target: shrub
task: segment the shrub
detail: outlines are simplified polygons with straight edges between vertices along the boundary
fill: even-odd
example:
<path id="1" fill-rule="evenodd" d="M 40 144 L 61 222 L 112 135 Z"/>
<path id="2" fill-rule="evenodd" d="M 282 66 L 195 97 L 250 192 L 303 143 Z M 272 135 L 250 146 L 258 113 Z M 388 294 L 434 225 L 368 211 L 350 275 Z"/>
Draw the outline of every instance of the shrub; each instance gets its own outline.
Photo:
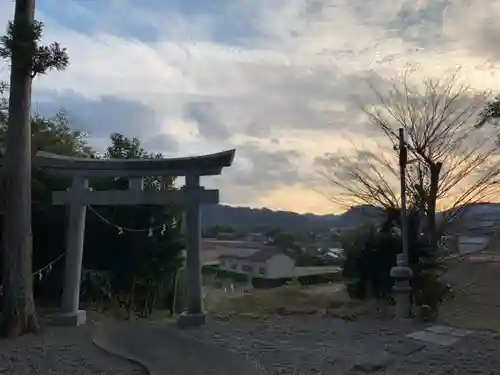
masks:
<path id="1" fill-rule="evenodd" d="M 346 258 L 344 266 L 343 275 L 346 280 L 347 291 L 350 297 L 356 299 L 363 299 L 373 297 L 379 299 L 385 299 L 391 297 L 394 281 L 390 276 L 390 270 L 396 263 L 397 254 L 401 251 L 401 238 L 391 235 L 391 229 L 395 221 L 399 221 L 399 212 L 388 212 L 388 218 L 386 222 L 378 232 L 371 228 L 365 228 L 344 237 L 342 243 Z M 412 303 L 416 306 L 425 306 L 435 314 L 449 288 L 440 281 L 441 264 L 437 261 L 436 252 L 432 247 L 428 237 L 420 234 L 420 224 L 417 210 L 411 210 L 409 217 L 408 239 L 409 245 L 409 261 L 414 277 L 410 282 L 412 289 Z"/>
<path id="2" fill-rule="evenodd" d="M 88 269 L 83 269 L 81 279 L 81 297 L 85 302 L 98 303 L 102 304 L 102 302 L 111 300 L 113 298 L 112 283 L 111 273 L 108 271 L 103 271 Z"/>
<path id="3" fill-rule="evenodd" d="M 413 249 L 410 245 L 410 252 L 416 252 L 416 256 L 414 256 L 411 265 L 414 277 L 411 281 L 412 291 L 412 301 L 415 306 L 426 306 L 431 310 L 433 314 L 436 314 L 439 306 L 442 302 L 449 288 L 441 279 L 442 264 L 438 260 L 435 253 L 432 249 L 429 240 L 423 236 L 419 236 L 415 242 L 416 245 Z"/>
<path id="4" fill-rule="evenodd" d="M 353 239 L 344 240 L 343 245 L 346 258 L 344 265 L 343 275 L 346 280 L 348 294 L 353 298 L 362 299 L 369 297 L 374 297 L 380 299 L 386 298 L 390 296 L 393 281 L 390 276 L 390 268 L 394 265 L 399 248 L 396 240 L 392 238 L 390 234 L 380 232 L 376 232 L 372 227 L 368 231 L 356 233 Z"/>
<path id="5" fill-rule="evenodd" d="M 366 288 L 364 282 L 363 282 L 359 279 L 352 279 L 348 281 L 346 286 L 346 290 L 349 296 L 353 299 L 365 299 L 366 297 Z"/>

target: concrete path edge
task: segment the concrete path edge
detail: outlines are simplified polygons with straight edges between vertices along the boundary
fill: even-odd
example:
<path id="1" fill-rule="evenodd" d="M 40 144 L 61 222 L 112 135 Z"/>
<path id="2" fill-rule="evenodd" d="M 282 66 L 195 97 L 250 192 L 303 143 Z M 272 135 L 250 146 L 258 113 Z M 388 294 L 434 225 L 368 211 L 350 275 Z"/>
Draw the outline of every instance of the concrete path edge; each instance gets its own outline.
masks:
<path id="1" fill-rule="evenodd" d="M 144 370 L 146 374 L 151 375 L 156 375 L 152 371 L 150 366 L 142 360 L 122 349 L 113 344 L 106 336 L 106 335 L 99 331 L 99 323 L 92 328 L 92 340 L 94 345 L 100 349 L 110 354 L 120 358 L 128 361 L 139 366 Z"/>

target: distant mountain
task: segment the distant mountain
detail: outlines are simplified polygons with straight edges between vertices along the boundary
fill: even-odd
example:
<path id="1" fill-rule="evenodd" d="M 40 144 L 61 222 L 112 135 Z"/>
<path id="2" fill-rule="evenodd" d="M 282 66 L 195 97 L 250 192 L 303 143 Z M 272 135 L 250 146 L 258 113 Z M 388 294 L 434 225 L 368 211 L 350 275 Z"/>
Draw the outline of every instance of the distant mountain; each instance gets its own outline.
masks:
<path id="1" fill-rule="evenodd" d="M 332 214 L 326 215 L 302 214 L 284 211 L 275 211 L 265 208 L 259 209 L 244 207 L 234 207 L 222 205 L 210 205 L 203 208 L 203 228 L 207 229 L 216 225 L 227 226 L 243 232 L 264 232 L 271 229 L 279 228 L 303 232 L 313 231 L 318 233 L 327 231 L 333 228 L 353 228 L 370 223 L 380 223 L 384 218 L 383 212 L 372 205 L 361 205 L 353 207 L 339 215 Z M 461 215 L 458 215 L 459 219 L 453 222 L 453 231 L 478 232 L 483 231 L 500 230 L 500 204 L 490 203 L 477 203 L 468 205 L 465 210 L 461 208 Z M 442 213 L 438 213 L 438 220 L 442 218 Z M 452 212 L 447 210 L 448 215 Z"/>
<path id="2" fill-rule="evenodd" d="M 438 214 L 438 219 L 443 221 L 443 213 L 451 223 L 447 229 L 451 232 L 455 232 L 481 234 L 489 235 L 500 231 L 500 204 L 496 203 L 477 203 L 473 204 L 470 204 L 446 211 Z"/>
<path id="3" fill-rule="evenodd" d="M 296 231 L 309 231 L 322 232 L 334 228 L 354 227 L 365 221 L 376 217 L 380 217 L 380 211 L 372 206 L 360 206 L 354 207 L 344 213 L 339 215 L 331 214 L 327 215 L 301 214 L 285 211 L 275 211 L 265 208 L 259 209 L 244 207 L 234 207 L 222 205 L 210 205 L 203 208 L 203 228 L 208 228 L 218 225 L 231 227 L 237 230 L 248 232 L 254 232 L 265 231 L 276 228 L 281 228 Z"/>
<path id="4" fill-rule="evenodd" d="M 338 216 L 336 226 L 338 228 L 353 228 L 358 227 L 365 224 L 380 224 L 385 217 L 385 214 L 379 209 L 371 205 L 358 205 L 351 208 L 342 214 Z"/>

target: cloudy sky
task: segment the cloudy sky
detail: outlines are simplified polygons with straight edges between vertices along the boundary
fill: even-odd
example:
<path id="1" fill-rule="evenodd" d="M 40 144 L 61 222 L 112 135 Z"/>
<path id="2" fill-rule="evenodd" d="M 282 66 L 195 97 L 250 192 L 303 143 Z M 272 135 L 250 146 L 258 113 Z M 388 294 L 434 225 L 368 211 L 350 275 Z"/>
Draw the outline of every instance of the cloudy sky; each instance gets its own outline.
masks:
<path id="1" fill-rule="evenodd" d="M 207 181 L 206 186 L 220 188 L 223 203 L 320 213 L 334 212 L 338 209 L 315 191 L 317 184 L 314 161 L 317 156 L 351 147 L 348 138 L 363 142 L 374 136 L 358 108 L 359 99 L 367 92 L 369 83 L 382 82 L 402 72 L 409 65 L 417 69 L 418 75 L 441 76 L 460 69 L 461 78 L 478 90 L 500 88 L 499 68 L 500 0 L 260 0 L 63 0 L 37 0 L 37 18 L 45 23 L 46 42 L 58 41 L 69 50 L 71 64 L 67 71 L 36 78 L 33 109 L 47 115 L 62 109 L 68 110 L 76 128 L 89 132 L 93 146 L 103 148 L 111 131 L 139 137 L 147 148 L 172 156 L 193 155 L 237 148 L 235 164 L 221 176 Z M 13 12 L 12 0 L 0 0 L 0 25 L 5 25 Z M 5 65 L 0 78 L 7 78 Z"/>

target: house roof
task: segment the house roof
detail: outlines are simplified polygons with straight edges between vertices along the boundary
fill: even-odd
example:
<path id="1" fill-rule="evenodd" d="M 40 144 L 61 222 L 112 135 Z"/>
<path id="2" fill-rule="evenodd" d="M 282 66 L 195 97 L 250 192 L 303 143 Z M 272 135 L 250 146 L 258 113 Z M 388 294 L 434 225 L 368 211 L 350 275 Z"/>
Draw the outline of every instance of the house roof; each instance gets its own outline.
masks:
<path id="1" fill-rule="evenodd" d="M 263 248 L 264 245 L 259 244 L 254 242 L 247 241 L 225 240 L 209 239 L 202 239 L 201 250 L 202 262 L 217 261 L 219 257 L 227 254 L 230 255 L 237 253 L 244 252 L 248 252 L 252 249 L 252 253 Z"/>
<path id="2" fill-rule="evenodd" d="M 256 248 L 260 248 L 265 245 L 260 246 L 254 242 L 241 240 L 228 240 L 210 239 L 202 239 L 202 248 L 205 250 L 220 249 L 225 248 L 223 249 L 244 248 L 250 248 L 254 249 Z"/>
<path id="3" fill-rule="evenodd" d="M 264 262 L 276 255 L 284 253 L 276 248 L 268 246 L 269 247 L 253 248 L 234 248 L 229 252 L 220 256 L 219 255 L 219 259 L 243 259 L 255 262 Z"/>
<path id="4" fill-rule="evenodd" d="M 271 247 L 263 249 L 262 249 L 247 258 L 248 259 L 252 261 L 259 262 L 267 261 L 269 259 L 275 256 L 280 254 L 284 254 L 281 250 Z"/>

